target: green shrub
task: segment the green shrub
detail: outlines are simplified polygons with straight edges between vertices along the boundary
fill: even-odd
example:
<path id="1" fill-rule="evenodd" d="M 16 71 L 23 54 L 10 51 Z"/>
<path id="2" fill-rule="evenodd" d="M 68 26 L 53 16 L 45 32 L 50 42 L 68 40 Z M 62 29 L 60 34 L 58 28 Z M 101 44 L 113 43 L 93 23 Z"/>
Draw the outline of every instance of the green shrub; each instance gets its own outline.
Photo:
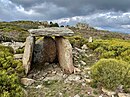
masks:
<path id="1" fill-rule="evenodd" d="M 20 54 L 24 53 L 24 48 L 20 49 L 18 49 L 16 50 L 16 54 Z"/>
<path id="2" fill-rule="evenodd" d="M 75 35 L 77 36 L 69 37 L 68 38 L 73 47 L 81 47 L 82 45 L 87 43 L 87 40 L 81 36 L 79 35 Z"/>
<path id="3" fill-rule="evenodd" d="M 1 46 L 0 44 L 0 97 L 23 97 L 23 94 L 21 86 L 19 83 L 19 80 L 18 80 L 20 76 L 23 76 L 24 72 L 23 73 L 24 69 L 22 67 L 22 62 L 18 60 L 14 60 L 13 55 L 12 48 L 4 46 Z"/>
<path id="4" fill-rule="evenodd" d="M 100 60 L 95 64 L 92 66 L 91 72 L 92 70 L 92 74 L 93 82 L 99 84 L 100 84 L 105 87 L 105 88 L 114 90 L 120 85 L 124 85 L 124 89 L 125 88 L 130 86 L 129 76 L 130 76 L 128 72 L 130 72 L 130 65 L 123 61 L 114 59 L 102 59 Z"/>
<path id="5" fill-rule="evenodd" d="M 21 86 L 19 84 L 18 78 L 16 74 L 8 74 L 6 70 L 1 70 L 0 75 L 0 97 L 23 97 L 23 94 Z"/>
<path id="6" fill-rule="evenodd" d="M 94 40 L 92 43 L 88 43 L 88 47 L 93 50 L 95 50 L 93 51 L 99 55 L 99 58 L 114 58 L 122 60 L 130 63 L 130 41 L 121 40 L 117 39 L 106 40 L 96 39 L 98 40 Z"/>

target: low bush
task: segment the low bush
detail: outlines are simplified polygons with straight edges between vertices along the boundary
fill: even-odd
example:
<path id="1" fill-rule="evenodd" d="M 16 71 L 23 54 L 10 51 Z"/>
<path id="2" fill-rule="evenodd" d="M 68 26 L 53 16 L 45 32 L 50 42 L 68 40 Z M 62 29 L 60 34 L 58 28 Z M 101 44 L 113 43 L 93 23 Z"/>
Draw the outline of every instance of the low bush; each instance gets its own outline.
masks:
<path id="1" fill-rule="evenodd" d="M 0 97 L 23 97 L 23 92 L 21 86 L 18 84 L 20 84 L 17 76 L 14 72 L 14 74 L 7 74 L 9 73 L 5 70 L 1 70 L 0 75 Z"/>
<path id="2" fill-rule="evenodd" d="M 115 90 L 119 85 L 123 85 L 124 87 L 124 89 L 130 87 L 130 80 L 129 82 L 130 74 L 130 65 L 127 63 L 123 61 L 114 59 L 103 59 L 99 60 L 96 64 L 93 65 L 91 70 L 92 72 L 92 76 L 93 82 L 97 84 L 97 85 L 99 84 L 108 89 L 110 89 Z"/>
<path id="3" fill-rule="evenodd" d="M 21 86 L 19 82 L 19 77 L 23 76 L 24 75 L 24 71 L 23 73 L 24 69 L 22 67 L 22 62 L 18 60 L 14 60 L 13 56 L 13 52 L 11 48 L 10 47 L 2 46 L 1 44 L 0 49 L 0 97 L 23 97 L 23 94 Z"/>
<path id="4" fill-rule="evenodd" d="M 24 53 L 24 48 L 20 48 L 22 49 L 17 49 L 16 52 L 16 54 L 20 54 Z"/>
<path id="5" fill-rule="evenodd" d="M 87 43 L 88 47 L 93 50 L 99 55 L 99 58 L 114 58 L 120 60 L 126 61 L 126 62 L 130 63 L 130 41 L 129 41 L 118 39 L 104 40 L 98 39 L 96 40 L 95 40 L 91 43 Z"/>
<path id="6" fill-rule="evenodd" d="M 77 36 L 69 37 L 68 38 L 73 47 L 81 47 L 82 45 L 87 43 L 87 40 L 81 36 L 79 35 L 75 35 Z"/>

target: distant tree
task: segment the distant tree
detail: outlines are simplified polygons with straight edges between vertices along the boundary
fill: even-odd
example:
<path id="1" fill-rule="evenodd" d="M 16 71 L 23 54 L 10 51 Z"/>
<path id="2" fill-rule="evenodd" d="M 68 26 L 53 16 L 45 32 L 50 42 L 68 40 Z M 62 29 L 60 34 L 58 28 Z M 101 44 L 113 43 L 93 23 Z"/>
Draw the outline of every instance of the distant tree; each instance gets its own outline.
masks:
<path id="1" fill-rule="evenodd" d="M 64 25 L 59 26 L 62 27 L 64 27 Z"/>
<path id="2" fill-rule="evenodd" d="M 59 25 L 60 24 L 56 23 L 52 25 L 55 27 L 59 27 Z"/>
<path id="3" fill-rule="evenodd" d="M 54 22 L 50 22 L 50 25 L 54 24 L 52 23 Z"/>
<path id="4" fill-rule="evenodd" d="M 58 23 L 56 23 L 50 22 L 50 27 L 59 27 Z"/>

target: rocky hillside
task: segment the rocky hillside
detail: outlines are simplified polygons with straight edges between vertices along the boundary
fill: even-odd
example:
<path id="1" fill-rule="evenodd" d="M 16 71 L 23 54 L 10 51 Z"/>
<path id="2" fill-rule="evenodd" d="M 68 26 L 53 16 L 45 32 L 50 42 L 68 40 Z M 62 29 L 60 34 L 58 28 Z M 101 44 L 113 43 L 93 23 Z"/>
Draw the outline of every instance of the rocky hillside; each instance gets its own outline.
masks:
<path id="1" fill-rule="evenodd" d="M 21 61 L 24 49 L 24 42 L 26 38 L 29 34 L 27 30 L 30 29 L 35 28 L 37 29 L 40 25 L 40 28 L 47 27 L 53 27 L 60 26 L 52 22 L 49 24 L 46 22 L 19 21 L 13 22 L 1 22 L 0 25 L 0 42 L 1 40 L 0 49 L 0 89 L 0 97 L 130 97 L 130 43 L 129 38 L 130 40 L 130 35 L 128 34 L 118 33 L 106 31 L 98 30 L 91 27 L 81 24 L 75 27 L 67 27 L 76 33 L 71 37 L 66 37 L 70 42 L 73 48 L 73 58 L 74 66 L 81 70 L 72 74 L 67 74 L 62 71 L 60 65 L 56 60 L 52 63 L 45 62 L 44 66 L 40 64 L 34 65 L 31 68 L 31 70 L 28 75 L 25 75 L 23 70 Z M 37 41 L 41 40 L 41 37 L 36 38 Z"/>

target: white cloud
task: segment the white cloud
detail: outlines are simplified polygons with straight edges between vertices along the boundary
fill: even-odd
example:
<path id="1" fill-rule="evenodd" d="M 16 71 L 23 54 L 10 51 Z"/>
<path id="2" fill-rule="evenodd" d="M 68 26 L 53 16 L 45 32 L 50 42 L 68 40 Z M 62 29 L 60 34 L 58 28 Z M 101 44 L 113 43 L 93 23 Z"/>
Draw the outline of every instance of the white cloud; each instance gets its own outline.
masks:
<path id="1" fill-rule="evenodd" d="M 53 22 L 57 22 L 62 25 L 64 24 L 67 25 L 72 24 L 72 25 L 78 22 L 84 22 L 90 24 L 90 25 L 102 30 L 106 29 L 114 31 L 119 31 L 130 32 L 130 20 L 129 15 L 130 17 L 130 12 L 122 13 L 124 12 L 103 12 L 101 13 L 97 13 L 89 15 L 83 16 L 76 16 L 69 18 L 62 18 L 57 20 L 53 20 Z"/>
<path id="2" fill-rule="evenodd" d="M 130 29 L 130 25 L 121 25 L 121 27 L 126 29 Z"/>
<path id="3" fill-rule="evenodd" d="M 34 11 L 32 9 L 28 11 L 27 11 L 20 5 L 21 6 L 16 6 L 16 10 L 24 14 L 30 15 L 34 13 Z"/>

